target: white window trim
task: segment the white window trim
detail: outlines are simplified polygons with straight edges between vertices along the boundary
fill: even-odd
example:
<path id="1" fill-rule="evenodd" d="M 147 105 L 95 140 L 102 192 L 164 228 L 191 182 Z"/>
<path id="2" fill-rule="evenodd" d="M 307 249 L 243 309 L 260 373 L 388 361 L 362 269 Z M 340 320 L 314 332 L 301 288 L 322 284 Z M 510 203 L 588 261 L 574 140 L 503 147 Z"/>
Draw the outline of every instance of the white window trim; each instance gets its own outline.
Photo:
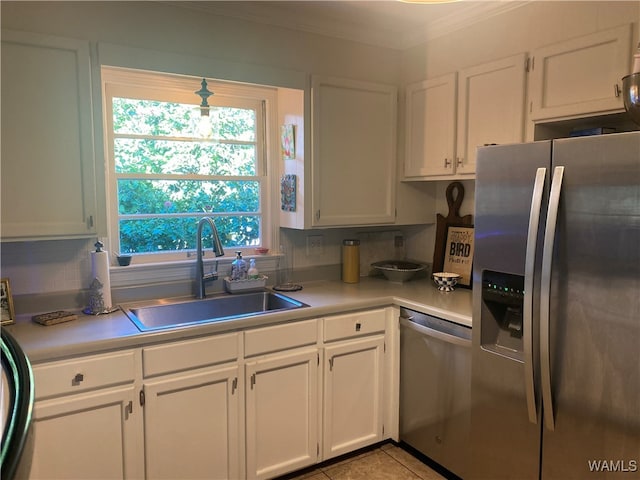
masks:
<path id="1" fill-rule="evenodd" d="M 261 184 L 261 231 L 262 245 L 276 252 L 279 239 L 277 202 L 278 188 L 279 128 L 277 128 L 277 89 L 272 87 L 207 79 L 210 90 L 214 91 L 218 101 L 230 96 L 261 101 L 264 109 L 264 127 L 259 133 L 262 137 L 258 147 L 263 149 L 262 161 L 257 166 Z M 101 71 L 102 79 L 101 83 L 104 115 L 105 175 L 106 180 L 108 237 L 106 241 L 107 248 L 113 251 L 117 250 L 118 215 L 114 197 L 117 188 L 115 184 L 113 143 L 112 112 L 111 97 L 117 95 L 125 87 L 145 88 L 145 96 L 153 98 L 154 89 L 148 87 L 148 73 L 125 68 L 103 66 Z M 135 255 L 133 264 L 146 264 L 158 274 L 158 270 L 169 270 L 181 277 L 185 270 L 176 269 L 178 264 L 183 263 L 189 264 L 194 262 L 194 251 L 174 251 L 165 253 L 154 253 Z M 195 106 L 199 105 L 199 100 L 194 93 L 190 94 L 183 92 L 194 86 L 199 87 L 198 77 L 157 72 L 162 78 L 158 84 L 163 91 L 172 90 L 176 93 L 175 100 L 184 103 L 191 103 Z M 225 256 L 220 261 L 235 257 L 235 251 L 240 250 L 246 257 L 254 252 L 254 247 L 234 248 L 225 250 Z"/>

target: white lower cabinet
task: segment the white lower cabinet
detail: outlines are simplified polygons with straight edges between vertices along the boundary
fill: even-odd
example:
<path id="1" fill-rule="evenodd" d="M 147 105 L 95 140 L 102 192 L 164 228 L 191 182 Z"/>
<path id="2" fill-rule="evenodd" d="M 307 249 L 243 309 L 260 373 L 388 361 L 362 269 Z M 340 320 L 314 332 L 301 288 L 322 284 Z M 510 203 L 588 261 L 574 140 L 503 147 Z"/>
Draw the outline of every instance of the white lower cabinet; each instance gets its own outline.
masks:
<path id="1" fill-rule="evenodd" d="M 238 387 L 238 365 L 223 368 L 212 368 L 144 383 L 144 424 L 146 479 L 239 479 L 239 460 L 240 440 L 239 417 L 240 407 Z"/>
<path id="2" fill-rule="evenodd" d="M 323 450 L 323 459 L 331 458 L 383 440 L 384 398 L 384 362 L 386 319 L 386 309 L 376 309 L 328 317 L 324 319 L 323 339 L 324 343 Z"/>
<path id="3" fill-rule="evenodd" d="M 138 392 L 134 383 L 135 353 L 131 351 L 95 356 L 34 366 L 36 400 L 33 415 L 33 427 L 34 439 L 32 460 L 29 479 L 138 479 L 143 477 L 142 446 L 142 412 L 137 402 Z"/>
<path id="4" fill-rule="evenodd" d="M 273 478 L 385 439 L 383 420 L 394 423 L 398 416 L 389 414 L 396 405 L 386 400 L 393 392 L 385 385 L 396 381 L 389 376 L 389 357 L 384 350 L 389 317 L 385 308 L 232 332 L 35 365 L 34 452 L 30 479 L 262 479 Z"/>
<path id="5" fill-rule="evenodd" d="M 325 348 L 323 446 L 324 458 L 328 459 L 380 441 L 383 437 L 383 370 L 384 336 L 379 335 L 369 338 L 339 343 Z"/>
<path id="6" fill-rule="evenodd" d="M 254 479 L 269 478 L 311 465 L 318 461 L 318 399 L 318 352 L 316 347 L 298 352 L 272 356 L 246 364 L 246 414 L 247 478 Z"/>
<path id="7" fill-rule="evenodd" d="M 240 477 L 241 428 L 240 424 L 241 406 L 239 387 L 240 368 L 238 364 L 240 335 L 236 333 L 211 336 L 143 348 L 143 388 L 140 402 L 144 404 L 145 473 L 147 479 L 225 479 L 234 480 Z"/>

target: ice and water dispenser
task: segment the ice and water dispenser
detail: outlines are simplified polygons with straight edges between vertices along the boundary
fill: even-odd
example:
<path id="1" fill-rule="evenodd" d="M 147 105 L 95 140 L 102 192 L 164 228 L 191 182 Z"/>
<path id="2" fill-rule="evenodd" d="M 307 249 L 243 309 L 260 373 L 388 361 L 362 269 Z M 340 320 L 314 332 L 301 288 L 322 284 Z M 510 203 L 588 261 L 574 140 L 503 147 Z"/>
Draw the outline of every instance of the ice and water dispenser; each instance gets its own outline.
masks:
<path id="1" fill-rule="evenodd" d="M 524 292 L 524 276 L 488 270 L 483 270 L 482 277 L 481 343 L 483 348 L 516 359 L 522 359 L 523 349 L 523 314 Z"/>

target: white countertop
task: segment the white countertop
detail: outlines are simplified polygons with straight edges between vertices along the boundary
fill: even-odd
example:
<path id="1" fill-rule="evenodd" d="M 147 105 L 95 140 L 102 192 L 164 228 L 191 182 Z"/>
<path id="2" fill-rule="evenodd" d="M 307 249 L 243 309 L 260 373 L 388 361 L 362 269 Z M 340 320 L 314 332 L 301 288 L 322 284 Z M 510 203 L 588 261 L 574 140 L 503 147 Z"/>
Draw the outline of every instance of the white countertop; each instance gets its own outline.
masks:
<path id="1" fill-rule="evenodd" d="M 4 327 L 16 338 L 32 363 L 36 363 L 78 355 L 95 353 L 124 348 L 132 348 L 159 342 L 184 339 L 192 337 L 323 316 L 350 311 L 395 305 L 412 309 L 467 326 L 472 326 L 472 290 L 461 288 L 449 293 L 439 292 L 430 279 L 415 280 L 402 284 L 394 284 L 381 278 L 369 277 L 356 284 L 346 284 L 339 281 L 323 281 L 303 283 L 303 290 L 284 294 L 309 305 L 309 307 L 242 318 L 152 332 L 140 332 L 121 310 L 107 315 L 92 316 L 79 313 L 77 320 L 50 326 L 43 326 L 32 322 L 29 315 L 18 316 L 16 324 Z"/>

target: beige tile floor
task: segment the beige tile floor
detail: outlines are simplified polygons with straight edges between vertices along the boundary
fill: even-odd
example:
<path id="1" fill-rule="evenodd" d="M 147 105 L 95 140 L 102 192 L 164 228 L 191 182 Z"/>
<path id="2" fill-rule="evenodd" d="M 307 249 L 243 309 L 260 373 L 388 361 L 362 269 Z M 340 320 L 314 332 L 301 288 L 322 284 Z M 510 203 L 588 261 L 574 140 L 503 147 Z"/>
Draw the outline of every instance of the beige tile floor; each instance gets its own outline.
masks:
<path id="1" fill-rule="evenodd" d="M 354 456 L 320 465 L 314 468 L 283 477 L 279 480 L 390 480 L 444 480 L 444 477 L 401 448 L 391 443 L 386 443 L 373 449 L 365 451 Z"/>

